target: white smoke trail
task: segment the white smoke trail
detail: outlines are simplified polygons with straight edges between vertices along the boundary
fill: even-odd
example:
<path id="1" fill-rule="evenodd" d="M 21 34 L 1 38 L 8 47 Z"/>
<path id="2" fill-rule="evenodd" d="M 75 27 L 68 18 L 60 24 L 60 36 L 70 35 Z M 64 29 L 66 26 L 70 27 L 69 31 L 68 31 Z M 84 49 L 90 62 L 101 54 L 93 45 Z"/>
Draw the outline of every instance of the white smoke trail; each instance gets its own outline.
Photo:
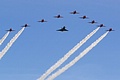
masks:
<path id="1" fill-rule="evenodd" d="M 24 30 L 26 28 L 24 27 L 13 37 L 7 45 L 0 53 L 0 60 L 2 58 L 12 45 L 21 34 Z"/>
<path id="2" fill-rule="evenodd" d="M 81 41 L 75 46 L 65 55 L 63 56 L 65 57 L 63 57 L 59 60 L 51 67 L 38 79 L 36 80 L 43 80 L 52 72 L 57 68 L 71 56 L 75 51 L 79 48 L 91 37 L 101 28 L 99 27 L 94 30 L 89 34 Z"/>
<path id="3" fill-rule="evenodd" d="M 105 33 L 99 38 L 94 42 L 80 54 L 74 59 L 69 63 L 62 68 L 60 69 L 56 72 L 46 79 L 47 80 L 52 80 L 58 76 L 72 66 L 80 59 L 85 55 L 94 47 L 107 35 L 109 31 Z"/>
<path id="4" fill-rule="evenodd" d="M 8 31 L 3 37 L 0 41 L 0 46 L 2 44 L 9 34 L 11 32 Z"/>

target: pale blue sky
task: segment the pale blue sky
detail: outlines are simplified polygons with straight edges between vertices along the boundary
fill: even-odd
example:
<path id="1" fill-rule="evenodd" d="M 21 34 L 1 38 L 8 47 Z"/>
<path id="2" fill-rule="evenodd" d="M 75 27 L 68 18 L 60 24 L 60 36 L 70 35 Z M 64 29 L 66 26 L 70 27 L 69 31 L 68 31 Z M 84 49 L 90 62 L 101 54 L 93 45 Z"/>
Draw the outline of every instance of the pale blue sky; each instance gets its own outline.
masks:
<path id="1" fill-rule="evenodd" d="M 120 43 L 119 31 L 120 21 L 119 23 L 120 14 L 119 5 L 120 1 L 118 0 L 65 0 L 18 0 L 20 1 L 14 0 L 1 0 L 0 3 L 0 37 L 2 38 L 5 33 L 6 28 L 7 29 L 12 28 L 16 30 L 15 32 L 11 32 L 10 34 L 3 44 L 3 45 L 0 46 L 0 50 L 2 50 L 10 40 L 21 28 L 21 26 L 27 23 L 31 26 L 30 27 L 25 29 L 23 33 L 22 34 L 8 51 L 4 57 L 0 61 L 0 80 L 35 80 L 38 78 L 49 68 L 58 60 L 64 55 L 74 46 L 81 40 L 89 33 L 97 27 L 96 25 L 103 23 L 107 27 L 101 29 L 88 41 L 65 62 L 60 68 L 62 67 L 73 59 L 99 37 L 109 28 L 113 28 L 115 31 L 108 34 L 105 39 L 104 39 L 84 57 L 73 66 L 65 72 L 56 78 L 55 80 L 120 80 L 120 75 L 119 77 L 120 71 L 120 59 L 119 61 L 120 55 L 119 45 Z M 65 26 L 70 31 L 66 32 L 57 32 L 56 30 L 62 27 Z M 78 17 L 85 15 L 86 15 L 90 18 L 87 20 L 82 20 Z M 65 18 L 61 19 L 55 19 L 53 16 L 57 15 L 60 14 Z M 73 15 L 68 13 L 75 10 L 81 13 L 79 14 Z M 36 21 L 43 19 L 44 19 L 48 21 L 47 23 L 39 23 Z M 98 22 L 97 24 L 94 24 L 92 25 L 87 22 L 94 20 Z"/>

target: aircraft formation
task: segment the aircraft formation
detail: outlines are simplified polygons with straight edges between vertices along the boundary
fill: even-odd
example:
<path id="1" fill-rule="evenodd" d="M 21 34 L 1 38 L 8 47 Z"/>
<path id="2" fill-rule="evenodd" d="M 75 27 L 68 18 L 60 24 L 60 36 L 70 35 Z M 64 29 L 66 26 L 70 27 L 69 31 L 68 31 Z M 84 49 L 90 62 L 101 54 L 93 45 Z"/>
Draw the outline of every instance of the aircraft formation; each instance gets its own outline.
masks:
<path id="1" fill-rule="evenodd" d="M 21 26 L 23 28 L 13 38 L 12 42 L 14 42 L 17 39 L 18 36 L 20 36 L 20 35 L 26 27 L 29 27 L 30 25 L 29 24 L 25 24 Z M 12 29 L 12 28 L 9 29 L 5 31 L 8 31 L 8 33 L 7 33 L 3 36 L 3 38 L 0 40 L 0 46 L 4 41 L 7 37 L 9 35 L 10 32 L 15 31 L 15 30 Z M 66 31 L 70 31 L 68 29 L 66 29 L 66 26 L 63 26 L 62 28 L 58 29 L 55 31 L 66 32 Z M 75 15 L 75 14 L 81 14 L 78 11 L 75 10 L 69 13 L 69 14 L 72 14 Z M 59 14 L 54 16 L 54 18 L 65 18 Z M 89 19 L 89 17 L 85 15 L 84 16 L 79 17 L 80 19 Z M 38 22 L 44 23 L 44 22 L 49 22 L 47 20 L 43 19 L 37 21 Z M 87 23 L 90 23 L 90 24 L 95 24 L 99 22 L 96 22 L 95 20 L 93 20 Z M 102 28 L 101 27 L 106 27 L 104 24 L 101 24 L 96 27 Z M 11 47 L 9 46 L 9 48 L 8 48 L 8 46 L 6 46 L 7 48 L 5 48 L 6 49 L 6 51 L 3 51 L 4 53 L 3 54 L 6 52 L 7 52 L 7 49 L 9 49 Z M 110 32 L 110 31 L 115 31 L 115 30 L 113 30 L 112 28 L 109 29 L 105 31 L 109 31 Z M 3 55 L 0 55 L 0 59 L 2 58 Z M 13 43 L 10 43 L 10 44 L 13 44 Z M 9 45 L 9 44 L 8 44 Z M 4 49 L 3 49 L 4 50 Z"/>
<path id="2" fill-rule="evenodd" d="M 66 26 L 64 26 L 60 29 L 56 30 L 57 31 L 62 31 L 60 32 L 68 31 L 70 31 L 66 29 Z M 40 19 L 42 20 L 38 20 L 37 22 L 42 22 L 40 23 L 49 22 L 44 19 Z M 89 17 L 88 17 L 85 15 L 78 18 L 85 19 L 89 19 Z M 81 14 L 75 10 L 75 11 L 70 12 L 70 14 Z M 90 23 L 89 21 L 88 23 L 92 24 L 99 23 L 94 20 L 93 19 Z M 63 18 L 63 15 L 62 17 L 59 13 L 59 15 L 54 16 L 54 18 Z M 105 24 L 101 24 L 97 26 L 100 27 L 107 27 L 103 25 Z M 8 30 L 5 31 L 11 31 L 9 32 L 16 31 L 11 28 Z M 27 24 L 25 24 L 21 27 L 29 27 L 29 25 Z M 116 31 L 111 28 L 108 30 L 105 31 Z"/>
<path id="3" fill-rule="evenodd" d="M 54 73 L 52 73 L 52 72 L 62 65 L 73 53 L 74 55 L 74 52 L 80 48 L 83 44 L 87 42 L 87 40 L 88 40 L 102 27 L 107 27 L 103 24 L 101 24 L 97 25 L 97 28 L 90 33 L 76 45 L 70 50 L 67 52 L 69 53 L 67 53 L 61 58 L 53 65 L 47 70 L 46 71 L 43 75 L 42 75 L 36 80 L 53 80 L 58 76 L 64 72 L 71 67 L 85 55 L 98 44 L 101 40 L 105 38 L 110 31 L 115 31 L 111 28 L 107 30 L 106 31 L 106 32 L 95 41 L 82 52 L 77 56 L 70 62 L 61 68 L 59 69 Z M 64 26 L 60 29 L 56 30 L 57 31 L 62 31 L 60 32 L 68 31 L 70 30 L 66 29 L 66 26 Z M 99 23 L 95 20 L 93 20 L 87 23 L 91 24 L 95 24 Z M 85 15 L 78 18 L 82 19 L 89 19 L 89 17 Z M 80 13 L 76 11 L 73 11 L 69 13 L 74 15 L 76 14 L 80 14 Z M 62 17 L 59 13 L 59 15 L 53 17 L 56 18 L 63 18 L 63 15 Z M 43 22 L 42 20 L 38 22 Z"/>
<path id="4" fill-rule="evenodd" d="M 22 25 L 24 26 L 20 26 L 23 27 L 29 27 L 29 25 L 27 24 Z M 11 32 L 16 30 L 13 30 L 11 27 L 9 30 L 5 30 Z"/>
<path id="5" fill-rule="evenodd" d="M 70 31 L 66 29 L 66 26 L 64 26 L 60 29 L 56 30 L 57 31 L 62 31 L 60 32 L 68 31 Z M 85 15 L 78 18 L 85 19 L 89 19 L 89 17 L 88 17 Z M 75 10 L 75 11 L 70 12 L 70 14 L 81 14 Z M 90 23 L 89 21 L 88 23 L 92 24 L 99 23 L 94 20 L 93 19 Z M 59 13 L 59 15 L 54 16 L 54 18 L 63 18 L 63 15 L 62 17 Z M 44 19 L 42 19 L 37 22 L 43 22 L 41 23 L 46 22 L 48 22 Z M 107 27 L 103 25 L 105 24 L 101 24 L 97 26 L 100 27 Z M 115 30 L 111 30 L 113 29 L 111 28 L 108 30 L 105 31 L 113 31 Z"/>
<path id="6" fill-rule="evenodd" d="M 46 77 L 49 76 L 46 80 L 52 80 L 62 73 L 68 69 L 72 66 L 85 55 L 100 42 L 110 31 L 115 31 L 111 28 L 105 31 L 108 31 L 105 33 L 99 38 L 94 42 L 80 54 L 74 59 L 69 63 L 62 68 L 57 71 L 51 75 L 50 74 L 56 69 L 64 62 L 78 49 L 90 38 L 99 30 L 99 28 L 103 27 L 107 27 L 103 24 L 99 24 L 95 30 L 94 30 L 89 34 L 74 47 L 66 54 L 52 66 L 37 80 L 45 80 Z M 0 59 L 1 59 L 13 44 L 22 33 L 23 32 L 25 28 L 31 26 L 28 24 L 23 24 L 25 25 L 21 26 L 22 28 L 10 41 L 0 53 Z M 10 32 L 14 31 L 16 30 L 14 30 L 11 28 L 5 31 L 8 31 L 3 37 L 0 41 L 0 45 L 2 44 L 9 34 Z M 70 31 L 67 29 L 66 30 L 66 26 L 63 26 L 62 28 L 55 30 L 58 31 L 62 32 L 66 31 Z M 39 20 L 36 22 L 42 22 L 40 23 L 48 22 L 47 20 L 43 19 Z M 78 18 L 83 19 L 88 19 L 90 18 L 85 15 Z M 74 15 L 76 14 L 80 14 L 80 13 L 76 11 L 73 11 L 69 13 Z M 91 21 L 87 23 L 94 24 L 99 23 L 94 20 Z M 59 15 L 54 16 L 54 18 L 65 18 L 59 14 Z"/>

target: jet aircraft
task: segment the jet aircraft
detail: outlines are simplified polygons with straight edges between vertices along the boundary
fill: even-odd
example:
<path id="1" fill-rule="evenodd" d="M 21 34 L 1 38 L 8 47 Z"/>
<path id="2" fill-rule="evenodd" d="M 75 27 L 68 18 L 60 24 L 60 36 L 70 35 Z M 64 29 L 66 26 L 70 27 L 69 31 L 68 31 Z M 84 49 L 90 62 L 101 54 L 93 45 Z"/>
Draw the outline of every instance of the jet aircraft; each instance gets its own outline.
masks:
<path id="1" fill-rule="evenodd" d="M 69 13 L 71 14 L 79 14 L 79 12 L 75 11 L 71 12 Z"/>
<path id="2" fill-rule="evenodd" d="M 48 22 L 43 19 L 37 22 Z"/>
<path id="3" fill-rule="evenodd" d="M 68 31 L 65 26 L 60 29 L 56 30 L 57 31 L 62 31 L 60 32 L 67 31 Z"/>
<path id="4" fill-rule="evenodd" d="M 16 31 L 11 29 L 13 28 L 8 29 L 10 30 L 5 30 L 10 32 L 12 31 Z"/>
<path id="5" fill-rule="evenodd" d="M 100 24 L 100 25 L 97 26 L 99 27 L 105 27 L 104 24 Z"/>
<path id="6" fill-rule="evenodd" d="M 27 24 L 25 24 L 21 27 L 29 27 L 29 25 Z"/>
<path id="7" fill-rule="evenodd" d="M 90 23 L 92 24 L 97 23 L 94 19 L 93 21 L 89 22 Z"/>
<path id="8" fill-rule="evenodd" d="M 83 16 L 79 18 L 83 19 L 88 19 L 88 17 L 86 16 Z"/>
<path id="9" fill-rule="evenodd" d="M 108 30 L 105 31 L 116 31 L 111 28 Z"/>
<path id="10" fill-rule="evenodd" d="M 63 16 L 59 15 L 53 17 L 57 18 L 63 18 Z"/>

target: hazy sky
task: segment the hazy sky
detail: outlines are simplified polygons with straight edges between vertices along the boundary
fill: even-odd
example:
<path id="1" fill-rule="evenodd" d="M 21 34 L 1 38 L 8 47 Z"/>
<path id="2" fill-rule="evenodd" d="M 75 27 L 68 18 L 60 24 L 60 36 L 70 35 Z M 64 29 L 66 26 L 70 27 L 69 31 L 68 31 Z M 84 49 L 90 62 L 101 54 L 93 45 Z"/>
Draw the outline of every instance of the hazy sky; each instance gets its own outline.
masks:
<path id="1" fill-rule="evenodd" d="M 120 21 L 119 23 L 120 14 L 119 5 L 120 1 L 118 0 L 62 0 L 18 0 L 20 1 L 14 0 L 1 0 L 0 3 L 0 37 L 1 39 L 5 33 L 6 35 L 6 30 L 10 28 L 12 28 L 16 31 L 10 33 L 10 34 L 5 41 L 0 47 L 0 50 L 2 50 L 14 35 L 23 27 L 20 27 L 26 23 L 30 25 L 30 27 L 26 28 L 24 31 L 0 61 L 0 80 L 35 80 L 38 78 L 58 60 L 62 57 L 73 47 L 88 34 L 93 30 L 97 28 L 97 25 L 98 25 L 102 23 L 107 27 L 101 29 L 89 40 L 66 61 L 60 68 L 62 67 L 73 59 L 93 42 L 103 34 L 104 34 L 106 29 L 112 28 L 116 31 L 110 32 L 103 40 L 84 57 L 73 66 L 70 68 L 65 72 L 56 78 L 54 79 L 57 80 L 120 80 L 120 75 L 119 77 L 120 71 L 120 59 L 119 61 L 120 55 L 120 46 L 119 48 L 120 40 L 119 34 L 120 26 Z M 66 32 L 57 32 L 56 30 L 62 27 L 65 26 L 70 31 Z M 59 19 L 57 19 L 53 17 L 59 14 L 61 15 L 65 18 Z M 84 15 L 85 15 L 89 17 L 89 19 L 85 20 L 78 18 Z M 45 23 L 40 23 L 36 21 L 43 19 L 49 21 Z M 75 14 L 77 15 L 70 14 L 70 12 L 75 10 L 77 11 L 81 14 Z M 87 23 L 91 21 L 94 20 L 98 22 L 97 24 L 91 24 Z"/>

